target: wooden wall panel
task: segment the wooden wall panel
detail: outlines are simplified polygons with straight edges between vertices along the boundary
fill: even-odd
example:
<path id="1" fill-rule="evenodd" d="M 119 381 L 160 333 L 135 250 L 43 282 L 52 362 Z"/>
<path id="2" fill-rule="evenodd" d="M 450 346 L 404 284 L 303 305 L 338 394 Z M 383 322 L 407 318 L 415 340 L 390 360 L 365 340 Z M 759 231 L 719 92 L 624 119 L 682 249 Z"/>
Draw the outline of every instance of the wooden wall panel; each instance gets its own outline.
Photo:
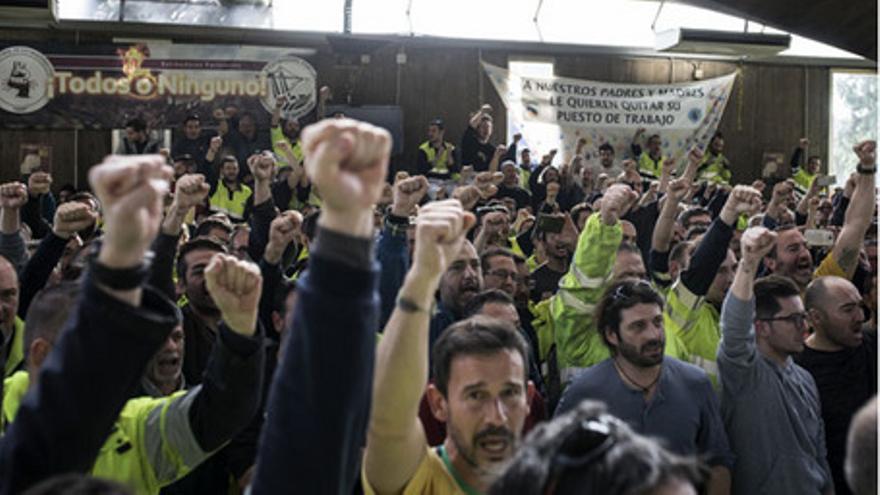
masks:
<path id="1" fill-rule="evenodd" d="M 319 84 L 334 87 L 335 101 L 355 104 L 399 104 L 404 112 L 404 153 L 393 160 L 392 168 L 413 170 L 419 144 L 424 140 L 427 123 L 438 116 L 446 120 L 447 140 L 458 146 L 469 114 L 486 101 L 496 109 L 493 142 L 503 143 L 506 132 L 506 113 L 494 88 L 480 67 L 480 59 L 504 67 L 511 58 L 549 58 L 554 59 L 556 75 L 602 81 L 662 84 L 692 80 L 694 69 L 700 67 L 706 79 L 741 70 L 719 128 L 726 137 L 726 152 L 733 164 L 735 180 L 744 181 L 757 177 L 761 169 L 761 157 L 765 151 L 780 151 L 788 154 L 805 132 L 814 144 L 810 151 L 827 159 L 829 114 L 829 68 L 809 67 L 679 59 L 643 58 L 565 53 L 529 54 L 523 57 L 514 50 L 480 49 L 463 45 L 444 46 L 402 41 L 389 43 L 374 52 L 368 65 L 361 65 L 358 57 L 342 57 L 331 52 L 329 46 L 318 46 L 318 55 L 309 58 L 318 72 Z M 73 131 L 12 131 L 0 129 L 0 178 L 7 180 L 17 175 L 19 143 L 45 139 L 52 145 L 57 185 L 73 181 Z M 88 167 L 110 151 L 110 133 L 97 130 L 79 131 L 77 159 L 79 185 L 84 185 Z M 4 39 L 41 40 L 39 35 L 5 31 Z M 396 56 L 403 46 L 407 62 L 398 67 Z M 100 41 L 94 34 L 80 40 Z"/>

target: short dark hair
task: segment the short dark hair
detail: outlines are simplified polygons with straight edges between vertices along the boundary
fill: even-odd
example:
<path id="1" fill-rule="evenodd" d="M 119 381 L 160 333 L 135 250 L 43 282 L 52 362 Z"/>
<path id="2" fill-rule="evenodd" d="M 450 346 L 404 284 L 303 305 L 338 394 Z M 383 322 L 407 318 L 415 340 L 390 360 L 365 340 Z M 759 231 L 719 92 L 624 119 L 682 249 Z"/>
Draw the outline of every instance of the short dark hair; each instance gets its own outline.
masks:
<path id="1" fill-rule="evenodd" d="M 26 353 L 36 339 L 41 338 L 53 344 L 68 318 L 71 312 L 76 310 L 81 290 L 79 281 L 66 281 L 57 285 L 45 288 L 38 292 L 28 308 L 25 320 L 24 346 Z"/>
<path id="2" fill-rule="evenodd" d="M 316 210 L 305 216 L 302 223 L 301 227 L 301 231 L 304 236 L 310 241 L 314 239 L 317 231 L 317 221 L 320 215 L 320 210 Z"/>
<path id="3" fill-rule="evenodd" d="M 822 159 L 821 158 L 819 155 L 810 155 L 808 158 L 807 162 L 810 163 L 814 161 L 818 161 Z"/>
<path id="4" fill-rule="evenodd" d="M 754 284 L 754 293 L 756 304 L 756 319 L 772 318 L 782 309 L 777 298 L 782 298 L 796 296 L 800 296 L 800 291 L 797 285 L 790 278 L 776 274 L 757 279 Z"/>
<path id="5" fill-rule="evenodd" d="M 576 223 L 579 217 L 582 212 L 587 211 L 593 214 L 594 210 L 590 204 L 584 203 L 580 203 L 571 208 L 570 214 L 572 221 Z"/>
<path id="6" fill-rule="evenodd" d="M 138 132 L 142 132 L 146 131 L 146 122 L 142 118 L 136 117 L 128 120 L 125 124 L 125 128 L 131 127 L 134 131 Z"/>
<path id="7" fill-rule="evenodd" d="M 664 308 L 664 300 L 656 290 L 646 281 L 626 279 L 615 283 L 608 287 L 603 294 L 596 308 L 596 315 L 597 329 L 600 333 L 604 342 L 612 353 L 616 353 L 616 347 L 608 341 L 606 331 L 610 330 L 619 334 L 622 312 L 638 304 L 655 304 L 662 309 Z"/>
<path id="8" fill-rule="evenodd" d="M 694 225 L 687 229 L 685 236 L 685 241 L 692 241 L 698 236 L 705 234 L 709 230 L 708 227 L 701 225 Z"/>
<path id="9" fill-rule="evenodd" d="M 721 131 L 716 131 L 713 136 L 712 139 L 713 140 L 717 138 L 725 139 Z"/>
<path id="10" fill-rule="evenodd" d="M 708 215 L 711 219 L 711 212 L 707 208 L 696 206 L 687 209 L 680 213 L 677 219 L 680 225 L 689 228 L 689 223 L 693 217 L 697 216 Z"/>
<path id="11" fill-rule="evenodd" d="M 210 217 L 204 219 L 196 226 L 193 237 L 201 237 L 208 236 L 209 232 L 214 229 L 220 229 L 231 235 L 233 231 L 233 226 L 229 223 L 219 219 Z"/>
<path id="12" fill-rule="evenodd" d="M 635 432 L 624 422 L 608 414 L 604 404 L 587 399 L 567 413 L 538 425 L 530 432 L 503 474 L 490 486 L 489 495 L 519 495 L 548 493 L 548 487 L 555 486 L 554 495 L 592 494 L 623 495 L 649 492 L 672 480 L 681 480 L 690 484 L 701 494 L 710 472 L 707 466 L 694 457 L 682 457 L 667 450 L 655 440 Z"/>
<path id="13" fill-rule="evenodd" d="M 178 279 L 185 280 L 188 268 L 185 256 L 190 252 L 201 249 L 214 251 L 227 254 L 227 249 L 222 243 L 210 237 L 196 237 L 183 245 L 179 250 L 176 267 Z"/>
<path id="14" fill-rule="evenodd" d="M 502 256 L 507 257 L 513 259 L 514 257 L 513 253 L 508 249 L 500 247 L 491 247 L 485 250 L 480 256 L 481 268 L 484 273 L 489 269 L 489 263 L 491 259 L 495 257 Z"/>
<path id="15" fill-rule="evenodd" d="M 221 161 L 221 165 L 227 163 L 234 163 L 239 166 L 238 160 L 235 156 L 231 155 L 226 155 L 224 156 L 223 156 Z"/>
<path id="16" fill-rule="evenodd" d="M 494 303 L 497 304 L 507 304 L 515 306 L 515 302 L 511 296 L 505 292 L 498 289 L 488 289 L 479 293 L 472 298 L 465 308 L 464 313 L 468 317 L 476 315 L 480 313 L 485 305 Z"/>
<path id="17" fill-rule="evenodd" d="M 134 493 L 131 489 L 114 481 L 107 480 L 81 474 L 65 474 L 50 478 L 28 489 L 23 495 L 130 495 Z"/>
<path id="18" fill-rule="evenodd" d="M 185 125 L 191 121 L 196 121 L 200 122 L 200 117 L 196 114 L 189 114 L 184 118 L 183 123 Z"/>
<path id="19" fill-rule="evenodd" d="M 615 151 L 614 149 L 608 142 L 601 144 L 598 149 L 599 152 L 606 151 L 612 153 L 613 155 Z"/>
<path id="20" fill-rule="evenodd" d="M 434 118 L 429 124 L 429 126 L 435 126 L 439 128 L 437 129 L 443 130 L 445 129 L 445 125 L 444 121 L 440 118 Z"/>
<path id="21" fill-rule="evenodd" d="M 460 356 L 469 355 L 489 355 L 508 349 L 517 351 L 522 356 L 523 364 L 524 380 L 528 375 L 529 365 L 527 344 L 516 328 L 509 323 L 498 319 L 477 315 L 453 324 L 444 331 L 434 344 L 432 352 L 433 373 L 435 386 L 445 396 L 447 395 L 450 371 L 453 359 Z"/>

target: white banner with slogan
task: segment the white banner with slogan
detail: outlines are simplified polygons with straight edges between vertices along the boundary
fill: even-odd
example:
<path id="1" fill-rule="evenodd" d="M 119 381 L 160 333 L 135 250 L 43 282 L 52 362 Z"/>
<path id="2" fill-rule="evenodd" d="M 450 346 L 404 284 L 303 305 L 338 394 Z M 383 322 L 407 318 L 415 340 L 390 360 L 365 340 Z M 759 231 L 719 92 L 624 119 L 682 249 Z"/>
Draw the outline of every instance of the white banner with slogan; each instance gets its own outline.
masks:
<path id="1" fill-rule="evenodd" d="M 693 144 L 705 149 L 718 126 L 735 80 L 736 73 L 709 80 L 661 85 L 610 83 L 559 77 L 533 77 L 519 74 L 484 62 L 484 69 L 507 108 L 510 132 L 522 134 L 525 146 L 531 149 L 535 161 L 552 149 L 558 149 L 563 159 L 567 160 L 574 154 L 578 140 L 586 140 L 586 155 L 591 164 L 598 163 L 598 147 L 606 142 L 614 146 L 616 158 L 631 157 L 630 144 L 637 129 L 646 129 L 643 138 L 657 133 L 661 136 L 663 155 L 670 157 L 680 165 Z"/>

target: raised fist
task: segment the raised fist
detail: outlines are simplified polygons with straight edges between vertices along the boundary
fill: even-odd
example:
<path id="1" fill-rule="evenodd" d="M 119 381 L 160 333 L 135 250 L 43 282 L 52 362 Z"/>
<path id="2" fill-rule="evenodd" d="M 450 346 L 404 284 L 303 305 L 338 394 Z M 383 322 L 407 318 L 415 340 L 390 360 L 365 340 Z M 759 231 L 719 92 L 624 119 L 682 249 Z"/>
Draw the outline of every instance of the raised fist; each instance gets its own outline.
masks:
<path id="1" fill-rule="evenodd" d="M 174 201 L 179 209 L 185 212 L 191 208 L 202 204 L 210 191 L 210 185 L 205 181 L 205 177 L 200 174 L 187 174 L 180 177 L 177 181 L 175 186 Z"/>
<path id="2" fill-rule="evenodd" d="M 518 143 L 522 138 L 522 134 L 520 133 L 515 133 L 513 136 L 513 141 L 514 143 Z"/>
<path id="3" fill-rule="evenodd" d="M 7 209 L 19 209 L 27 203 L 28 199 L 28 191 L 26 186 L 19 182 L 13 182 L 0 185 L 0 208 Z"/>
<path id="4" fill-rule="evenodd" d="M 288 210 L 275 218 L 270 224 L 269 239 L 265 252 L 264 257 L 266 261 L 272 264 L 277 264 L 281 259 L 285 250 L 290 243 L 293 242 L 302 224 L 303 218 L 299 212 Z"/>
<path id="5" fill-rule="evenodd" d="M 320 122 L 303 129 L 303 146 L 306 157 L 305 167 L 310 180 L 320 189 L 325 210 L 359 213 L 366 209 L 370 211 L 381 195 L 387 170 L 391 146 L 391 136 L 387 131 L 369 124 L 347 119 L 333 119 Z"/>
<path id="6" fill-rule="evenodd" d="M 219 151 L 222 146 L 223 142 L 223 138 L 219 136 L 215 136 L 211 138 L 210 143 L 210 150 L 214 152 L 215 153 Z"/>
<path id="7" fill-rule="evenodd" d="M 157 234 L 162 217 L 162 203 L 174 171 L 160 155 L 135 155 L 127 156 L 111 155 L 89 171 L 89 181 L 94 192 L 102 205 L 104 218 L 104 239 L 99 256 L 100 262 L 111 268 L 129 268 L 140 264 L 146 251 Z"/>
<path id="8" fill-rule="evenodd" d="M 427 179 L 423 176 L 416 176 L 397 181 L 393 187 L 393 193 L 392 214 L 401 217 L 407 217 L 414 214 L 416 207 L 428 191 L 429 185 Z"/>
<path id="9" fill-rule="evenodd" d="M 776 241 L 777 234 L 763 227 L 762 226 L 748 228 L 743 234 L 740 241 L 742 257 L 743 260 L 755 263 L 759 262 L 762 258 L 770 252 Z"/>
<path id="10" fill-rule="evenodd" d="M 507 147 L 504 145 L 498 145 L 495 150 L 494 154 L 498 157 L 500 157 L 504 155 L 507 151 Z"/>
<path id="11" fill-rule="evenodd" d="M 258 267 L 253 263 L 239 260 L 226 254 L 218 253 L 213 256 L 204 273 L 207 290 L 220 312 L 223 320 L 229 328 L 240 335 L 251 336 L 256 332 L 258 308 L 262 287 L 262 278 Z"/>
<path id="12" fill-rule="evenodd" d="M 478 188 L 483 199 L 488 199 L 494 196 L 498 191 L 497 187 L 503 180 L 503 173 L 499 172 L 480 172 L 476 177 L 473 184 Z"/>
<path id="13" fill-rule="evenodd" d="M 247 163 L 251 172 L 251 173 L 256 181 L 271 181 L 276 167 L 275 159 L 267 152 L 263 153 L 258 155 L 253 155 L 249 157 Z"/>
<path id="14" fill-rule="evenodd" d="M 744 213 L 750 215 L 754 214 L 760 211 L 762 204 L 761 193 L 752 187 L 743 185 L 737 185 L 730 193 L 725 204 L 722 209 L 720 216 L 722 220 L 729 225 L 734 225 L 739 216 Z"/>
<path id="15" fill-rule="evenodd" d="M 458 200 L 453 199 L 429 203 L 420 209 L 416 222 L 415 246 L 413 260 L 413 264 L 420 273 L 427 277 L 431 277 L 438 280 L 458 255 L 468 230 L 473 226 L 476 220 L 473 214 L 464 210 Z"/>
<path id="16" fill-rule="evenodd" d="M 809 146 L 809 139 L 805 138 L 800 138 L 799 142 L 799 146 L 802 150 L 806 150 Z"/>
<path id="17" fill-rule="evenodd" d="M 704 157 L 704 154 L 700 148 L 696 147 L 692 147 L 688 154 L 688 158 L 689 162 L 694 163 L 701 163 Z"/>
<path id="18" fill-rule="evenodd" d="M 85 229 L 94 224 L 97 220 L 98 215 L 87 204 L 78 202 L 67 202 L 60 205 L 56 210 L 53 225 L 53 233 L 57 236 L 65 239 L 69 239 L 77 232 Z"/>
<path id="19" fill-rule="evenodd" d="M 45 172 L 38 171 L 31 174 L 28 179 L 28 192 L 32 195 L 39 195 L 49 193 L 52 182 L 51 175 Z"/>
<path id="20" fill-rule="evenodd" d="M 867 140 L 855 145 L 854 150 L 858 157 L 861 166 L 866 168 L 873 169 L 876 164 L 876 141 L 872 140 Z"/>
<path id="21" fill-rule="evenodd" d="M 332 92 L 328 85 L 327 87 L 326 85 L 320 88 L 319 93 L 319 97 L 321 101 L 326 101 L 331 99 L 332 97 Z"/>
<path id="22" fill-rule="evenodd" d="M 283 95 L 281 95 L 275 98 L 275 106 L 278 110 L 279 109 L 283 108 L 287 101 L 286 97 Z"/>
<path id="23" fill-rule="evenodd" d="M 473 185 L 458 187 L 453 192 L 453 198 L 459 200 L 463 208 L 467 211 L 472 211 L 481 198 L 480 189 Z"/>
<path id="24" fill-rule="evenodd" d="M 484 215 L 482 219 L 482 224 L 483 234 L 491 241 L 498 237 L 506 236 L 505 226 L 508 226 L 509 218 L 508 213 L 501 211 L 493 211 Z"/>
<path id="25" fill-rule="evenodd" d="M 615 184 L 609 187 L 602 198 L 601 207 L 601 213 L 603 221 L 606 225 L 612 225 L 616 224 L 618 219 L 626 212 L 634 201 L 638 199 L 638 195 L 628 186 L 621 184 Z"/>
<path id="26" fill-rule="evenodd" d="M 494 110 L 493 109 L 490 104 L 485 104 L 481 106 L 480 111 L 483 113 L 490 113 Z"/>

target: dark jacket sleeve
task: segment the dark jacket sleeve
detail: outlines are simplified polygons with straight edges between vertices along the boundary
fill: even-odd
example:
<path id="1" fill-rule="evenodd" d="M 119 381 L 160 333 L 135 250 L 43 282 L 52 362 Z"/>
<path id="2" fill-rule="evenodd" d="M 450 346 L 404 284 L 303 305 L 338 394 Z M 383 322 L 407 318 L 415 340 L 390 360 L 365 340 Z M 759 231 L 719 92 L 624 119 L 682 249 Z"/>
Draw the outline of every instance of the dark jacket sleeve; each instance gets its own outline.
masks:
<path id="1" fill-rule="evenodd" d="M 835 205 L 830 219 L 829 224 L 833 226 L 843 226 L 845 218 L 846 211 L 849 205 L 850 199 L 846 197 L 841 194 Z"/>
<path id="2" fill-rule="evenodd" d="M 51 231 L 51 226 L 42 216 L 40 197 L 29 196 L 27 203 L 21 208 L 20 212 L 21 222 L 27 224 L 31 230 L 33 239 L 41 239 L 48 235 Z"/>
<path id="3" fill-rule="evenodd" d="M 358 478 L 359 464 L 369 415 L 379 306 L 376 285 L 378 275 L 376 266 L 358 268 L 325 253 L 316 246 L 311 255 L 309 269 L 299 281 L 297 302 L 290 338 L 285 340 L 283 356 L 271 390 L 252 491 L 255 494 L 288 492 L 293 486 L 300 493 L 350 494 Z M 319 229 L 318 240 L 324 234 Z"/>
<path id="4" fill-rule="evenodd" d="M 260 204 L 252 207 L 250 220 L 251 232 L 248 239 L 248 254 L 252 260 L 258 260 L 262 259 L 269 240 L 270 224 L 276 218 L 275 204 L 270 195 L 270 198 Z"/>
<path id="5" fill-rule="evenodd" d="M 20 230 L 12 234 L 0 233 L 0 256 L 2 256 L 14 266 L 16 273 L 20 274 L 25 266 L 27 255 L 25 242 Z"/>
<path id="6" fill-rule="evenodd" d="M 383 329 L 396 305 L 396 298 L 409 267 L 409 259 L 405 229 L 402 225 L 398 227 L 388 225 L 389 221 L 386 218 L 386 224 L 379 237 L 377 251 L 380 268 L 379 283 L 380 305 L 380 311 L 379 330 Z"/>
<path id="7" fill-rule="evenodd" d="M 698 296 L 706 295 L 720 266 L 727 256 L 729 244 L 733 236 L 733 228 L 724 223 L 720 218 L 716 218 L 713 222 L 695 250 L 688 267 L 681 275 L 682 282 L 689 291 Z"/>
<path id="8" fill-rule="evenodd" d="M 275 181 L 271 187 L 271 193 L 274 204 L 279 206 L 282 211 L 289 210 L 288 206 L 293 198 L 294 192 L 288 185 L 286 180 L 282 181 Z"/>
<path id="9" fill-rule="evenodd" d="M 801 165 L 801 158 L 802 160 L 803 150 L 798 146 L 793 152 L 790 161 L 791 174 L 794 175 L 799 169 Z"/>
<path id="10" fill-rule="evenodd" d="M 78 305 L 62 331 L 54 348 L 43 365 L 38 382 L 25 396 L 14 421 L 0 442 L 0 494 L 20 493 L 33 484 L 57 474 L 76 472 L 85 473 L 91 468 L 98 453 L 126 401 L 136 390 L 147 362 L 165 340 L 177 322 L 175 306 L 157 291 L 145 287 L 141 306 L 137 308 L 124 303 L 98 289 L 87 273 Z"/>
<path id="11" fill-rule="evenodd" d="M 259 318 L 267 337 L 277 342 L 280 338 L 273 325 L 272 316 L 277 289 L 282 280 L 282 270 L 280 264 L 270 264 L 262 257 L 259 262 L 259 266 L 262 277 L 262 288 L 259 311 Z"/>
<path id="12" fill-rule="evenodd" d="M 173 277 L 174 262 L 180 235 L 168 235 L 160 232 L 154 242 L 152 248 L 154 254 L 150 274 L 148 280 L 148 284 L 158 289 L 167 297 L 172 300 L 177 300 Z"/>
<path id="13" fill-rule="evenodd" d="M 213 349 L 207 365 L 199 394 L 195 399 L 190 410 L 190 423 L 195 437 L 203 451 L 213 451 L 229 440 L 239 431 L 248 425 L 259 407 L 261 400 L 265 353 L 263 342 L 263 333 L 258 322 L 257 332 L 251 337 L 236 334 L 224 324 L 220 325 L 216 344 Z"/>
<path id="14" fill-rule="evenodd" d="M 43 289 L 51 275 L 54 268 L 61 259 L 68 241 L 50 232 L 40 243 L 36 251 L 25 266 L 20 276 L 20 289 L 18 313 L 19 317 L 24 319 L 30 304 L 38 292 Z"/>
<path id="15" fill-rule="evenodd" d="M 423 150 L 419 149 L 417 153 L 417 162 L 416 171 L 415 171 L 417 175 L 426 175 L 431 169 L 431 165 L 428 161 L 427 156 Z"/>

